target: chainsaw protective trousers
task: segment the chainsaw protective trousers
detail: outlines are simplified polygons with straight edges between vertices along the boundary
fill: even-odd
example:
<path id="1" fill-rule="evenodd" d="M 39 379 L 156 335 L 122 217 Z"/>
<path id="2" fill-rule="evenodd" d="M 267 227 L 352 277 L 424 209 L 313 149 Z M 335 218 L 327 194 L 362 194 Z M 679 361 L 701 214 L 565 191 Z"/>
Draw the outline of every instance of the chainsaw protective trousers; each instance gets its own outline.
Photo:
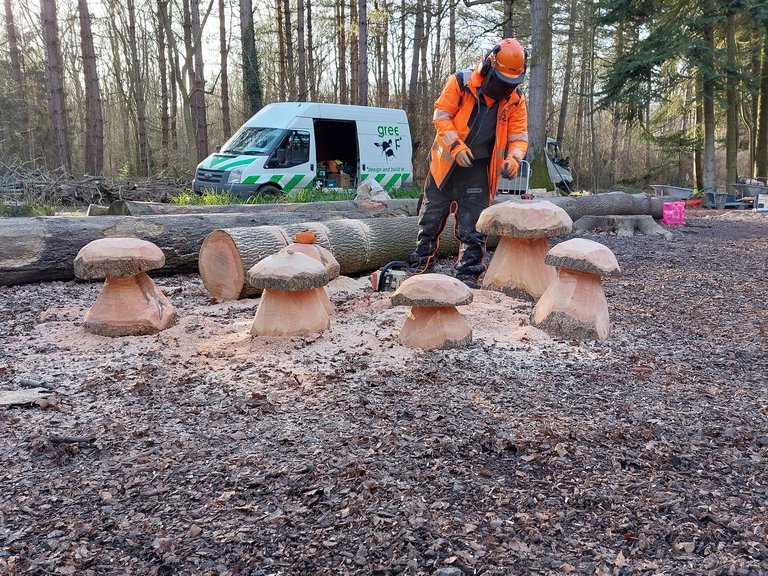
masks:
<path id="1" fill-rule="evenodd" d="M 490 198 L 488 186 L 488 159 L 473 162 L 473 166 L 466 168 L 455 166 L 441 187 L 437 186 L 431 174 L 427 177 L 422 204 L 419 215 L 419 227 L 416 250 L 411 257 L 411 264 L 416 271 L 423 272 L 428 270 L 436 257 L 439 244 L 439 237 L 445 226 L 450 213 L 455 213 L 455 227 L 454 234 L 461 243 L 456 268 L 456 278 L 476 280 L 485 269 L 483 262 L 486 236 L 476 230 L 476 224 L 481 212 L 489 206 Z"/>

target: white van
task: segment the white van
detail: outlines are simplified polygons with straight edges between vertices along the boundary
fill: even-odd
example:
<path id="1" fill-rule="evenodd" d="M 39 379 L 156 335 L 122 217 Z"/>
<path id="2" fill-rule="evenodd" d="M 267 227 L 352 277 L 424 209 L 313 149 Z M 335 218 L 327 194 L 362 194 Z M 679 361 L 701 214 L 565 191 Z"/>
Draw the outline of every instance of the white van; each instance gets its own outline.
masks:
<path id="1" fill-rule="evenodd" d="M 305 102 L 270 104 L 262 109 L 245 123 L 221 148 L 198 165 L 193 184 L 194 191 L 199 193 L 205 190 L 228 191 L 236 195 L 246 196 L 258 193 L 276 194 L 315 186 L 330 187 L 336 186 L 355 187 L 371 176 L 385 189 L 412 186 L 412 142 L 407 118 L 404 110 L 357 106 Z"/>

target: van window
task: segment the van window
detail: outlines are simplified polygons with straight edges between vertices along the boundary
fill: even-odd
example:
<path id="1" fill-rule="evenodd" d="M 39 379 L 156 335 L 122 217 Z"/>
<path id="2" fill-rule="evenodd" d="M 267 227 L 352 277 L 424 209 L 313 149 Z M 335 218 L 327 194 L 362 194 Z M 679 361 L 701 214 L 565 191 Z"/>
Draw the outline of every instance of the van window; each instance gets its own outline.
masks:
<path id="1" fill-rule="evenodd" d="M 271 157 L 266 166 L 269 168 L 283 168 L 295 166 L 309 162 L 310 140 L 310 135 L 308 131 L 303 131 L 295 130 L 289 132 Z"/>
<path id="2" fill-rule="evenodd" d="M 225 143 L 221 150 L 222 153 L 245 155 L 265 155 L 271 151 L 284 135 L 286 131 L 283 129 L 256 127 L 243 127 L 228 141 Z"/>

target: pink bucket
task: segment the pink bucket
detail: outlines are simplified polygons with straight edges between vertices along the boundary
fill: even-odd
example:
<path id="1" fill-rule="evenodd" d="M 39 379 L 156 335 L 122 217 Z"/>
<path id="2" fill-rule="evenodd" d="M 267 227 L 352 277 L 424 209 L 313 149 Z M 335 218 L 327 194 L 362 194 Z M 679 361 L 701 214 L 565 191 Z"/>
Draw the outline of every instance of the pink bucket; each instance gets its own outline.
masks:
<path id="1" fill-rule="evenodd" d="M 685 225 L 685 202 L 665 202 L 663 205 L 663 217 L 661 223 L 664 225 Z"/>

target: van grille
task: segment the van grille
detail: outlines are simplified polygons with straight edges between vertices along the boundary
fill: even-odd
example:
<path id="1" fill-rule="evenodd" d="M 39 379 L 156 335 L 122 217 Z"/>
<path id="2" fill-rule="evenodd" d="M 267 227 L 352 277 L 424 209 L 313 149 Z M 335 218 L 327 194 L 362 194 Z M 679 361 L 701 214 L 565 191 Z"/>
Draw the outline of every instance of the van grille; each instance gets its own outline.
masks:
<path id="1" fill-rule="evenodd" d="M 196 176 L 197 181 L 201 183 L 206 183 L 215 184 L 220 183 L 225 180 L 226 171 L 215 170 L 205 169 L 198 169 Z"/>

